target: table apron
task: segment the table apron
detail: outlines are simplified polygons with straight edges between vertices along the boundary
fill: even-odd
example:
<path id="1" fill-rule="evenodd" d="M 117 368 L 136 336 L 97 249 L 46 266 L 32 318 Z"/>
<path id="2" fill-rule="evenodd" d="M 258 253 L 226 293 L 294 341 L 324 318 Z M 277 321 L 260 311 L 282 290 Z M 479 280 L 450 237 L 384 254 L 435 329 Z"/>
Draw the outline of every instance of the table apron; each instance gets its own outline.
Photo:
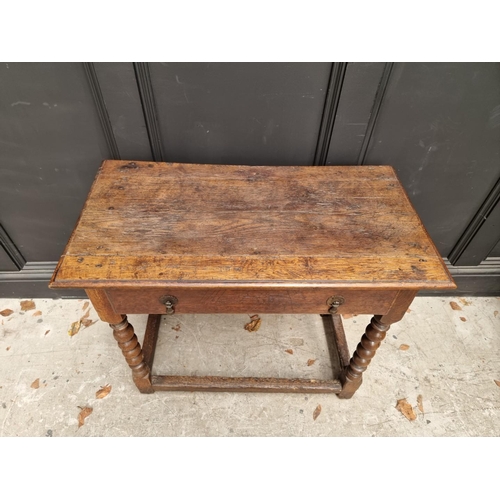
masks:
<path id="1" fill-rule="evenodd" d="M 175 305 L 175 313 L 262 313 L 285 314 L 327 314 L 330 307 L 327 302 L 330 297 L 343 297 L 343 303 L 338 308 L 338 314 L 387 314 L 397 295 L 399 290 L 385 290 L 375 289 L 363 290 L 317 287 L 298 287 L 294 288 L 262 287 L 174 287 L 155 288 L 129 288 L 125 289 L 115 288 L 105 290 L 113 309 L 120 314 L 165 314 L 166 308 L 162 301 L 163 296 L 175 296 L 178 301 Z"/>

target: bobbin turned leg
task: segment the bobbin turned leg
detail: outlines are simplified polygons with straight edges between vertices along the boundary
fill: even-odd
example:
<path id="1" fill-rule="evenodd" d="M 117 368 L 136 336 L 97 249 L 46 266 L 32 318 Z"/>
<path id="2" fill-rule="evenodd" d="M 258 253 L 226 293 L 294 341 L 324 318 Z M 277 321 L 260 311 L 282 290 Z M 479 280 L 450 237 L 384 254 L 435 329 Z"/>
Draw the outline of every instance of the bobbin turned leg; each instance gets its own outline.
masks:
<path id="1" fill-rule="evenodd" d="M 151 383 L 150 368 L 144 358 L 143 351 L 132 326 L 128 321 L 126 316 L 118 314 L 114 311 L 104 291 L 87 289 L 86 292 L 101 320 L 110 324 L 114 337 L 118 344 L 126 360 L 132 371 L 133 380 L 141 393 L 150 393 L 154 392 Z"/>
<path id="2" fill-rule="evenodd" d="M 117 324 L 109 324 L 113 330 L 113 335 L 119 346 L 126 360 L 132 371 L 133 379 L 140 392 L 146 393 L 150 393 L 154 392 L 151 386 L 150 375 L 150 369 L 144 359 L 143 351 L 132 326 L 127 320 L 127 316 L 123 316 L 123 320 Z"/>
<path id="3" fill-rule="evenodd" d="M 347 399 L 351 398 L 362 383 L 362 375 L 371 361 L 390 327 L 390 325 L 386 325 L 380 322 L 380 316 L 374 316 L 367 327 L 365 332 L 352 357 L 348 366 L 344 368 L 340 378 L 342 385 L 342 391 L 338 394 L 338 398 Z"/>
<path id="4" fill-rule="evenodd" d="M 387 314 L 373 316 L 370 323 L 366 328 L 365 332 L 353 355 L 350 360 L 349 365 L 345 367 L 341 373 L 340 378 L 342 389 L 338 396 L 339 398 L 346 399 L 351 398 L 362 383 L 362 375 L 371 361 L 390 327 L 390 325 L 402 319 L 409 306 L 413 300 L 417 292 L 416 290 L 401 290 L 398 294 Z"/>

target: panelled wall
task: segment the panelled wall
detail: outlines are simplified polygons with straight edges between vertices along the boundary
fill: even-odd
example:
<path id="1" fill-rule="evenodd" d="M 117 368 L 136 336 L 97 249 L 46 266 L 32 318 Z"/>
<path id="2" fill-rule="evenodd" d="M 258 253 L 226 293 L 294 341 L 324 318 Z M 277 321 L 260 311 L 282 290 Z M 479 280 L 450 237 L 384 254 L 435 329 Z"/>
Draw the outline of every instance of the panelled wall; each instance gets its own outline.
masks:
<path id="1" fill-rule="evenodd" d="M 500 294 L 500 64 L 484 63 L 0 63 L 0 297 L 43 297 L 76 296 L 81 292 L 58 292 L 47 289 L 48 280 L 75 224 L 100 162 L 106 158 L 210 163 L 215 164 L 322 165 L 393 164 L 416 209 L 459 285 L 459 294 Z"/>

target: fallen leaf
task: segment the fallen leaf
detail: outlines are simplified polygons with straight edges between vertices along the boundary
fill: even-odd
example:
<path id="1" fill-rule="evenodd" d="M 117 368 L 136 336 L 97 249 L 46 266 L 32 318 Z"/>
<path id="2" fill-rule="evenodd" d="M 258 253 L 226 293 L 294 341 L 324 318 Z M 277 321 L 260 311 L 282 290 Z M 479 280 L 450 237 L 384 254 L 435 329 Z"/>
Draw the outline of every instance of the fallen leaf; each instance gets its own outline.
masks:
<path id="1" fill-rule="evenodd" d="M 496 309 L 494 312 L 494 317 L 497 317 L 499 313 L 498 309 L 497 311 Z"/>
<path id="2" fill-rule="evenodd" d="M 38 312 L 37 310 L 34 314 L 33 312 L 33 316 L 38 316 L 42 315 L 42 312 L 38 310 Z"/>
<path id="3" fill-rule="evenodd" d="M 84 312 L 89 306 L 89 302 L 87 301 L 83 304 L 82 308 Z"/>
<path id="4" fill-rule="evenodd" d="M 463 298 L 460 298 L 459 300 L 464 306 L 468 306 L 472 303 Z"/>
<path id="5" fill-rule="evenodd" d="M 9 351 L 11 348 L 11 346 L 7 346 L 9 347 L 6 347 L 6 351 Z"/>
<path id="6" fill-rule="evenodd" d="M 262 320 L 261 319 L 258 315 L 255 315 L 251 317 L 251 321 L 247 324 L 245 325 L 244 329 L 250 332 L 253 332 L 258 331 L 261 325 Z"/>
<path id="7" fill-rule="evenodd" d="M 422 395 L 418 395 L 417 398 L 417 404 L 418 408 L 422 414 L 423 412 L 424 414 L 423 401 L 423 397 Z"/>
<path id="8" fill-rule="evenodd" d="M 0 315 L 4 317 L 6 317 L 12 314 L 14 311 L 10 309 L 5 309 L 1 311 L 0 310 Z"/>
<path id="9" fill-rule="evenodd" d="M 416 416 L 414 411 L 412 407 L 407 401 L 406 399 L 401 399 L 397 401 L 396 409 L 398 409 L 408 420 L 412 421 L 416 419 Z"/>
<path id="10" fill-rule="evenodd" d="M 96 392 L 96 398 L 98 399 L 102 399 L 108 395 L 109 395 L 110 391 L 111 391 L 112 387 L 111 385 L 106 385 L 102 387 L 101 388 L 101 389 Z"/>
<path id="11" fill-rule="evenodd" d="M 452 301 L 450 301 L 450 305 L 453 310 L 457 310 L 458 311 L 462 310 L 462 309 L 456 302 Z"/>
<path id="12" fill-rule="evenodd" d="M 22 312 L 23 311 L 28 311 L 36 308 L 35 304 L 33 300 L 24 300 L 20 302 Z"/>
<path id="13" fill-rule="evenodd" d="M 179 331 L 181 330 L 181 326 L 182 325 L 178 324 L 174 326 L 173 325 L 172 329 L 178 332 Z"/>
<path id="14" fill-rule="evenodd" d="M 80 320 L 82 324 L 85 328 L 87 328 L 93 324 L 97 322 L 97 320 L 83 319 L 81 320 Z"/>
<path id="15" fill-rule="evenodd" d="M 460 319 L 462 322 L 466 322 L 468 320 L 464 317 L 460 317 Z"/>
<path id="16" fill-rule="evenodd" d="M 318 404 L 313 413 L 313 420 L 316 420 L 320 414 L 322 410 L 322 409 L 321 405 Z"/>
<path id="17" fill-rule="evenodd" d="M 316 359 L 308 359 L 307 364 L 307 366 L 311 366 L 315 363 Z"/>
<path id="18" fill-rule="evenodd" d="M 30 387 L 34 389 L 38 389 L 40 385 L 39 381 L 40 379 L 38 378 L 34 381 L 33 382 Z"/>
<path id="19" fill-rule="evenodd" d="M 293 355 L 294 352 L 293 349 L 286 349 L 285 352 L 289 354 Z"/>
<path id="20" fill-rule="evenodd" d="M 78 417 L 78 428 L 79 428 L 84 425 L 84 422 L 87 417 L 93 412 L 93 408 L 87 407 L 83 407 L 77 406 L 81 410 Z"/>
<path id="21" fill-rule="evenodd" d="M 79 331 L 81 326 L 81 320 L 79 320 L 77 321 L 72 323 L 69 330 L 68 331 L 68 335 L 72 337 L 72 336 L 76 335 Z"/>
<path id="22" fill-rule="evenodd" d="M 495 384 L 500 387 L 500 380 L 494 380 Z"/>
<path id="23" fill-rule="evenodd" d="M 44 335 L 47 335 L 50 331 L 51 330 L 47 330 Z"/>
<path id="24" fill-rule="evenodd" d="M 399 350 L 406 351 L 410 348 L 410 346 L 406 344 L 401 344 L 399 348 Z"/>

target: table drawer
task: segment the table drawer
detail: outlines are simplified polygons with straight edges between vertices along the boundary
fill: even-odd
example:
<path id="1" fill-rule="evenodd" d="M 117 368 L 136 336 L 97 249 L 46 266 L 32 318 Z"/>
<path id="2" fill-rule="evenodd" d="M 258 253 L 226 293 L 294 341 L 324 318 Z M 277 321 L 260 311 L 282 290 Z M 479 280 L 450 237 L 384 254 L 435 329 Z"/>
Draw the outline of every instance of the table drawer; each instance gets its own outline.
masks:
<path id="1" fill-rule="evenodd" d="M 264 313 L 285 314 L 312 313 L 323 314 L 329 311 L 328 298 L 336 296 L 343 297 L 343 303 L 337 308 L 340 314 L 386 314 L 399 291 L 393 290 L 359 290 L 317 287 L 300 288 L 296 287 L 184 287 L 175 287 L 132 289 L 107 289 L 106 292 L 115 311 L 120 314 L 165 314 L 166 310 L 164 303 L 166 296 L 173 296 L 178 300 L 174 307 L 176 313 Z"/>

